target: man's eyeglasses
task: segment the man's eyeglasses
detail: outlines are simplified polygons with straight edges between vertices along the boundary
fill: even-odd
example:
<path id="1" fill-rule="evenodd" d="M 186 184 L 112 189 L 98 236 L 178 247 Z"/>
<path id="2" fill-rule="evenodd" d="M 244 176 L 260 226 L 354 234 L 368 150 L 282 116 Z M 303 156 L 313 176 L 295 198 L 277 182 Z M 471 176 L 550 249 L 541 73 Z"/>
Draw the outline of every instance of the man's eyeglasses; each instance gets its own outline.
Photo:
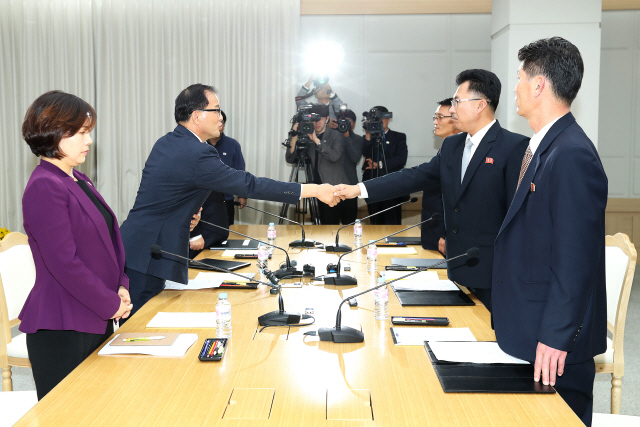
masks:
<path id="1" fill-rule="evenodd" d="M 215 109 L 200 109 L 197 111 L 210 112 L 215 112 L 219 115 L 217 116 L 221 116 L 221 109 L 219 108 Z"/>
<path id="2" fill-rule="evenodd" d="M 484 100 L 488 103 L 486 104 L 490 104 L 490 101 L 482 98 L 475 98 L 473 99 L 454 99 L 452 100 L 452 104 L 454 108 L 457 108 L 459 103 L 462 102 L 467 101 Z"/>
<path id="3" fill-rule="evenodd" d="M 453 116 L 451 115 L 447 116 L 443 115 L 435 115 L 431 118 L 435 121 L 439 121 L 445 118 L 450 118 Z"/>

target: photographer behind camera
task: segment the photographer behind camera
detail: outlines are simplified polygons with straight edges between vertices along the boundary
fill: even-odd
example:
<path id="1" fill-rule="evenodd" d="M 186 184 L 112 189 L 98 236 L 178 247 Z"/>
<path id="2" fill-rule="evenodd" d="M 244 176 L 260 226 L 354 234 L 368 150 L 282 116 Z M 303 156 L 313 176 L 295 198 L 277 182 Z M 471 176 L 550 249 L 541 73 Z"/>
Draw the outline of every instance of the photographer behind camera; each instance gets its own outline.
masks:
<path id="1" fill-rule="evenodd" d="M 341 133 L 328 127 L 329 115 L 329 107 L 321 104 L 313 104 L 309 110 L 301 110 L 296 117 L 311 115 L 313 126 L 311 133 L 301 134 L 297 132 L 299 125 L 308 126 L 310 121 L 296 121 L 292 130 L 297 134 L 291 137 L 289 147 L 286 151 L 285 158 L 288 163 L 296 163 L 301 155 L 311 166 L 313 178 L 307 176 L 307 183 L 326 183 L 336 185 L 342 182 L 348 182 L 348 178 L 345 172 L 343 157 L 345 146 L 345 138 Z M 321 224 L 340 224 L 341 202 L 333 208 L 323 203 L 318 203 Z"/>
<path id="2" fill-rule="evenodd" d="M 328 82 L 328 76 L 319 76 L 312 74 L 308 81 L 301 88 L 296 98 L 296 105 L 299 108 L 309 103 L 309 99 L 314 94 L 319 104 L 326 105 L 329 109 L 329 116 L 331 119 L 328 126 L 333 129 L 337 129 L 336 119 L 340 110 L 340 106 L 343 102 L 332 89 Z M 311 94 L 310 95 L 312 83 L 313 84 L 315 93 Z"/>
<path id="3" fill-rule="evenodd" d="M 357 165 L 362 157 L 362 153 L 364 142 L 364 138 L 354 132 L 357 120 L 356 114 L 351 110 L 346 108 L 346 104 L 341 104 L 340 113 L 337 118 L 336 125 L 337 131 L 342 132 L 345 139 L 345 155 L 343 155 L 344 164 L 344 168 L 350 185 L 357 185 L 359 181 L 357 173 Z M 357 214 L 358 206 L 357 199 L 347 199 L 340 203 L 335 207 L 340 209 L 340 219 L 342 224 L 347 224 L 353 222 L 357 219 Z"/>
<path id="4" fill-rule="evenodd" d="M 392 115 L 385 106 L 375 106 L 368 112 L 363 113 L 363 127 L 365 131 L 363 150 L 365 160 L 363 164 L 363 182 L 368 180 L 386 175 L 403 169 L 406 163 L 408 155 L 406 140 L 406 134 L 390 130 L 389 125 Z M 373 225 L 400 225 L 402 218 L 402 207 L 400 206 L 369 219 Z M 407 200 L 409 196 L 405 196 L 380 202 L 367 204 L 368 210 L 370 215 Z"/>

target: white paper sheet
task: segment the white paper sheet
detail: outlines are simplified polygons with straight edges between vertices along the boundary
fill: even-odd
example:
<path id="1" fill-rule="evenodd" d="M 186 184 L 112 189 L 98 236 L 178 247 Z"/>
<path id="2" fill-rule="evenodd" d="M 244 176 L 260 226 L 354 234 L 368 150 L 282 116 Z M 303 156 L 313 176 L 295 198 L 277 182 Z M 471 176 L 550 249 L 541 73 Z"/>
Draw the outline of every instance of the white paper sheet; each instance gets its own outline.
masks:
<path id="1" fill-rule="evenodd" d="M 168 280 L 165 282 L 165 290 L 195 290 L 217 288 L 224 282 L 228 282 L 245 283 L 251 281 L 255 274 L 256 273 L 242 273 L 243 277 L 228 273 L 206 272 L 200 272 L 195 279 L 190 279 L 187 285 Z"/>
<path id="2" fill-rule="evenodd" d="M 378 247 L 377 250 L 379 255 L 396 254 L 405 254 L 403 255 L 417 254 L 417 251 L 412 247 Z"/>
<path id="3" fill-rule="evenodd" d="M 408 278 L 402 280 L 409 280 L 416 281 L 414 280 L 427 281 L 438 281 L 439 279 L 438 273 L 434 271 L 422 271 L 408 277 Z M 392 280 L 406 275 L 411 272 L 403 271 L 398 271 L 390 270 L 385 272 L 385 277 L 387 281 Z"/>
<path id="4" fill-rule="evenodd" d="M 425 281 L 419 280 L 411 280 L 412 276 L 407 279 L 398 281 L 391 284 L 396 290 L 406 290 L 419 291 L 423 290 L 434 291 L 457 291 L 461 290 L 450 280 L 429 280 Z"/>
<path id="5" fill-rule="evenodd" d="M 198 340 L 198 334 L 180 334 L 174 343 L 169 346 L 110 346 L 111 342 L 118 338 L 118 335 L 99 351 L 98 355 L 102 356 L 107 355 L 130 354 L 142 354 L 163 357 L 183 357 L 191 346 Z"/>
<path id="6" fill-rule="evenodd" d="M 150 322 L 145 326 L 148 328 L 216 328 L 216 311 L 211 312 L 158 312 Z"/>
<path id="7" fill-rule="evenodd" d="M 443 361 L 457 362 L 480 363 L 525 364 L 529 364 L 529 362 L 513 357 L 502 351 L 496 342 L 450 342 L 438 341 L 430 342 L 429 346 L 438 360 Z"/>
<path id="8" fill-rule="evenodd" d="M 437 328 L 421 326 L 415 327 L 394 327 L 392 329 L 396 341 L 396 345 L 414 345 L 419 346 L 424 345 L 424 341 L 434 342 L 435 341 L 476 341 L 476 339 L 468 327 L 460 328 Z"/>

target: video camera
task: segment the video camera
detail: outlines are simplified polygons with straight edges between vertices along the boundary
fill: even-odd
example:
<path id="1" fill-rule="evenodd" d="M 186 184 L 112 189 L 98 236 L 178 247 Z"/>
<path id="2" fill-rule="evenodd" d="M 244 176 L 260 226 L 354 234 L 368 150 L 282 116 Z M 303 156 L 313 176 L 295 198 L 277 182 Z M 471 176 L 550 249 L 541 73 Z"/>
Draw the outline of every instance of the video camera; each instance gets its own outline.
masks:
<path id="1" fill-rule="evenodd" d="M 292 119 L 292 125 L 298 122 L 298 135 L 305 135 L 313 133 L 315 129 L 314 122 L 317 122 L 321 120 L 321 116 L 315 113 L 310 112 L 312 105 L 302 105 Z"/>
<path id="2" fill-rule="evenodd" d="M 379 111 L 375 108 L 373 108 L 369 111 L 363 112 L 363 129 L 367 132 L 374 134 L 380 134 L 384 133 L 384 127 L 382 121 L 382 119 L 392 118 L 393 114 L 392 112 L 383 112 Z"/>

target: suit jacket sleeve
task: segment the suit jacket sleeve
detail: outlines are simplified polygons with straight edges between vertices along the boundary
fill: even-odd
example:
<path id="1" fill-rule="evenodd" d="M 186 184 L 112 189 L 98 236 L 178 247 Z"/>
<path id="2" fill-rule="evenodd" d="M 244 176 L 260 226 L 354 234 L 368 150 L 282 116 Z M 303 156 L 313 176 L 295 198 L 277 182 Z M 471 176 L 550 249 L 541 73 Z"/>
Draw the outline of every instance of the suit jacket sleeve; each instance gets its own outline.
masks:
<path id="1" fill-rule="evenodd" d="M 386 158 L 388 170 L 398 170 L 404 167 L 406 163 L 408 155 L 408 152 L 406 140 L 406 134 L 397 132 L 395 134 L 396 138 L 393 142 L 396 146 L 395 152 L 393 156 L 389 156 Z"/>
<path id="2" fill-rule="evenodd" d="M 38 201 L 38 208 L 32 203 L 24 204 L 23 214 L 25 225 L 38 248 L 47 270 L 64 289 L 103 320 L 108 320 L 115 314 L 120 305 L 120 298 L 117 293 L 109 289 L 80 259 L 76 253 L 76 246 L 69 214 L 69 190 L 61 184 L 52 179 L 41 178 L 31 183 L 25 198 Z M 119 283 L 128 288 L 128 278 L 123 274 Z"/>
<path id="3" fill-rule="evenodd" d="M 431 161 L 412 168 L 403 169 L 385 176 L 363 182 L 369 195 L 366 203 L 372 203 L 389 199 L 423 190 L 427 192 L 440 189 L 440 163 L 441 157 L 439 152 Z"/>
<path id="4" fill-rule="evenodd" d="M 575 339 L 575 331 L 579 330 L 588 302 L 598 278 L 597 269 L 604 250 L 598 243 L 603 241 L 604 223 L 603 225 L 607 196 L 607 181 L 598 158 L 589 148 L 571 146 L 558 148 L 555 159 L 547 159 L 545 167 L 550 167 L 552 188 L 547 189 L 549 193 L 550 218 L 553 220 L 550 286 L 546 305 L 539 330 L 539 341 L 555 349 L 570 351 Z"/>

